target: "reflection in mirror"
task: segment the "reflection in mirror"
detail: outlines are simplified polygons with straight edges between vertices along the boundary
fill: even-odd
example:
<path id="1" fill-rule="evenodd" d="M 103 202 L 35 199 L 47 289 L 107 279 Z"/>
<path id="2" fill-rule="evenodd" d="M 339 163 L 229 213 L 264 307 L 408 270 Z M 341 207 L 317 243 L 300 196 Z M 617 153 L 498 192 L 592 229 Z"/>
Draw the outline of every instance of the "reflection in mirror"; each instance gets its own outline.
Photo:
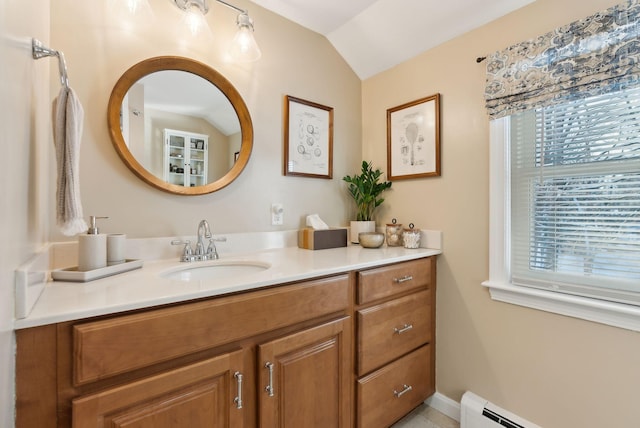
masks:
<path id="1" fill-rule="evenodd" d="M 234 180 L 244 168 L 251 152 L 253 131 L 248 111 L 242 99 L 233 86 L 221 75 L 202 63 L 180 57 L 159 57 L 143 61 L 130 69 L 122 76 L 114 88 L 109 104 L 108 120 L 112 140 L 118 153 L 128 167 L 143 180 L 157 188 L 174 193 L 185 194 L 204 194 L 220 189 Z"/>
<path id="2" fill-rule="evenodd" d="M 177 70 L 166 70 L 149 74 L 136 82 L 129 90 L 123 99 L 121 130 L 127 147 L 145 169 L 168 182 L 180 185 L 202 185 L 218 180 L 227 173 L 234 163 L 233 153 L 240 150 L 241 139 L 240 124 L 231 103 L 219 89 L 197 75 Z"/>

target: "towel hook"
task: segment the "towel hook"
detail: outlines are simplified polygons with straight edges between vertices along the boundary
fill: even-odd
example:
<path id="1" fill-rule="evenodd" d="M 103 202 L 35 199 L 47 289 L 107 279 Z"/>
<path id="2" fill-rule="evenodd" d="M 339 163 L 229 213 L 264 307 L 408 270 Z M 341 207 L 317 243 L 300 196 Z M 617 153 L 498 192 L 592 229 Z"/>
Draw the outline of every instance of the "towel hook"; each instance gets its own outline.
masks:
<path id="1" fill-rule="evenodd" d="M 45 57 L 54 56 L 58 57 L 58 61 L 60 77 L 61 84 L 68 89 L 69 87 L 69 81 L 68 79 L 66 62 L 63 53 L 46 47 L 37 39 L 33 38 L 32 41 L 32 53 L 33 59 L 40 59 Z"/>

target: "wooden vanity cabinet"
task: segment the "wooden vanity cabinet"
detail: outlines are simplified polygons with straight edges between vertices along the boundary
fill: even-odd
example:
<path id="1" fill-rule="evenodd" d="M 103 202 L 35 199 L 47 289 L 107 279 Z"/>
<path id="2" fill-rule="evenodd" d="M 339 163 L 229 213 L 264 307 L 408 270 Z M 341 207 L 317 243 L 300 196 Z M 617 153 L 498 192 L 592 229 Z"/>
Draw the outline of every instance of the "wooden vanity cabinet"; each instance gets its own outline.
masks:
<path id="1" fill-rule="evenodd" d="M 95 427 L 130 428 L 188 427 L 192 428 L 351 427 L 373 428 L 389 426 L 435 393 L 435 256 L 253 291 L 120 314 L 35 327 L 16 331 L 16 428 L 88 428 Z"/>
<path id="2" fill-rule="evenodd" d="M 354 273 L 349 273 L 244 293 L 131 313 L 32 328 L 17 331 L 17 428 L 77 427 L 154 428 L 185 426 L 192 428 L 231 427 L 323 426 L 323 421 L 332 420 L 328 426 L 348 427 L 351 413 L 352 325 L 350 313 Z M 273 397 L 268 395 L 263 359 L 273 363 Z"/>
<path id="3" fill-rule="evenodd" d="M 356 427 L 363 428 L 388 427 L 421 403 L 435 392 L 435 256 L 359 272 L 357 280 L 357 299 L 355 318 L 357 323 L 356 360 Z"/>

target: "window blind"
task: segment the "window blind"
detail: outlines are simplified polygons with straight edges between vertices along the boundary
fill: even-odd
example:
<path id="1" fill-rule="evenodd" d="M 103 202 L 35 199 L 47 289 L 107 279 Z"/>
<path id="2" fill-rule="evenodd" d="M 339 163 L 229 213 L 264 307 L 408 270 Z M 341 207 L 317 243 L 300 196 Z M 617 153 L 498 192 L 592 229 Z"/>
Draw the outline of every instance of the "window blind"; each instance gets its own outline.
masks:
<path id="1" fill-rule="evenodd" d="M 511 277 L 514 284 L 548 289 L 627 303 L 640 304 L 640 88 L 618 91 L 511 115 Z"/>

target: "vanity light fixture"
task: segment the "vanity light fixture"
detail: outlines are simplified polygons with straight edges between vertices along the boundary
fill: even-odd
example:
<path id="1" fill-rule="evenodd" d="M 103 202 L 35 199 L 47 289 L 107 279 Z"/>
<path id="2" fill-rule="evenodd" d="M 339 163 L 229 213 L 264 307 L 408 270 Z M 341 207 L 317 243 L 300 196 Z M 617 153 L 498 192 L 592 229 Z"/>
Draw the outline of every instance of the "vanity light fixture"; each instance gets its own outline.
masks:
<path id="1" fill-rule="evenodd" d="M 176 5 L 185 12 L 184 19 L 192 35 L 195 36 L 200 32 L 200 29 L 207 26 L 204 16 L 208 13 L 209 8 L 206 0 L 174 0 Z"/>
<path id="2" fill-rule="evenodd" d="M 249 16 L 247 11 L 231 4 L 223 0 L 214 0 L 238 12 L 236 23 L 238 30 L 233 40 L 229 53 L 234 60 L 242 62 L 252 62 L 257 60 L 261 57 L 261 53 L 253 34 L 254 30 L 253 21 Z M 198 32 L 200 27 L 206 24 L 204 17 L 209 10 L 208 0 L 173 0 L 176 5 L 188 14 L 186 18 L 191 31 L 194 35 Z"/>
<path id="3" fill-rule="evenodd" d="M 108 5 L 111 12 L 114 13 L 117 20 L 121 25 L 131 21 L 132 16 L 135 22 L 148 22 L 152 21 L 154 16 L 148 0 L 109 0 Z"/>
<path id="4" fill-rule="evenodd" d="M 252 62 L 258 60 L 261 56 L 261 52 L 254 37 L 253 32 L 254 32 L 253 21 L 245 11 L 237 16 L 237 22 L 238 30 L 234 37 L 230 50 L 230 55 L 234 60 L 244 62 Z"/>
<path id="5" fill-rule="evenodd" d="M 150 7 L 147 0 L 121 0 L 120 3 L 123 3 L 130 14 L 134 15 L 146 12 L 150 9 Z"/>

